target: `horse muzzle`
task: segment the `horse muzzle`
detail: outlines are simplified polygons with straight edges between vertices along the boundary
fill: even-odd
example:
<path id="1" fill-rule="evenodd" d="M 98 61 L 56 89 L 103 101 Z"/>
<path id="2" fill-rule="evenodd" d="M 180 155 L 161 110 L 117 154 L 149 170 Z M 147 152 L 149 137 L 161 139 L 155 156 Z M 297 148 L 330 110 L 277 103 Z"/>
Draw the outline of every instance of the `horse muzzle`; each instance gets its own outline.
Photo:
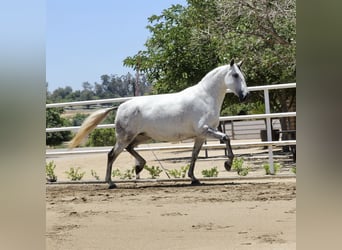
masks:
<path id="1" fill-rule="evenodd" d="M 241 93 L 239 94 L 239 98 L 240 102 L 242 102 L 246 101 L 247 97 L 249 96 L 249 92 L 245 93 Z"/>

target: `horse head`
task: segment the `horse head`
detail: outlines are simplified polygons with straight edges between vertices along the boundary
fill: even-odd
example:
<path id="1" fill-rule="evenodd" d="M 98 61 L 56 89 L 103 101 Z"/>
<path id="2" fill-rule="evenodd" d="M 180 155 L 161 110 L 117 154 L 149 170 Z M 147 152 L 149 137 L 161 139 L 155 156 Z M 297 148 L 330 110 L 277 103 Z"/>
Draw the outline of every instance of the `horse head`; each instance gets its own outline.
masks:
<path id="1" fill-rule="evenodd" d="M 241 102 L 245 101 L 249 93 L 245 80 L 244 76 L 241 70 L 242 61 L 236 64 L 234 63 L 234 59 L 232 59 L 229 65 L 229 68 L 224 80 L 225 80 L 225 82 L 226 88 L 231 90 L 235 95 L 239 97 L 240 102 Z"/>

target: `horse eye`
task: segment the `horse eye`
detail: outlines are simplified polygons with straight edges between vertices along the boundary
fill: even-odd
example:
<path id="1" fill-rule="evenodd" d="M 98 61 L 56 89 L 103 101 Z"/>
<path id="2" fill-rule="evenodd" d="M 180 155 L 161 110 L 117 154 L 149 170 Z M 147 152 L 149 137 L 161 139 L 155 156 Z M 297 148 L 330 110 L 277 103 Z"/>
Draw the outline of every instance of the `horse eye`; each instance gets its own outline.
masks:
<path id="1" fill-rule="evenodd" d="M 231 75 L 235 78 L 238 78 L 239 77 L 238 73 L 234 73 Z"/>

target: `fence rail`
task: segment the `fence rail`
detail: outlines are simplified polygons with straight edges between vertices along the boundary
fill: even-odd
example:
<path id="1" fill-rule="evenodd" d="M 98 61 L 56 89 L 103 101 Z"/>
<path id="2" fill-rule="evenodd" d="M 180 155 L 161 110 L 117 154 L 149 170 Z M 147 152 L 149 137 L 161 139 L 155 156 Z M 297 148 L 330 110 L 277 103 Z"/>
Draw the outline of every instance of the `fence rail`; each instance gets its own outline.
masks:
<path id="1" fill-rule="evenodd" d="M 286 113 L 281 113 L 261 114 L 249 115 L 229 116 L 224 116 L 219 118 L 220 121 L 224 121 L 245 120 L 262 119 L 271 118 L 292 117 L 296 116 L 296 112 L 284 112 Z M 50 132 L 69 131 L 76 131 L 81 127 L 79 126 L 71 126 L 69 127 L 48 128 L 46 128 L 46 132 Z M 115 124 L 101 124 L 96 127 L 98 128 L 115 128 Z"/>
<path id="2" fill-rule="evenodd" d="M 112 98 L 106 99 L 92 100 L 84 101 L 68 102 L 58 103 L 46 104 L 46 108 L 66 107 L 67 106 L 82 106 L 100 104 L 116 103 L 120 103 L 134 98 L 140 98 L 138 97 L 124 97 L 120 98 Z M 288 83 L 286 84 L 282 84 L 268 85 L 258 86 L 248 87 L 248 91 L 252 91 L 270 90 L 283 89 L 290 88 L 294 88 L 296 87 L 296 83 Z M 227 89 L 225 93 L 232 93 L 232 91 Z"/>
<path id="3" fill-rule="evenodd" d="M 269 94 L 269 90 L 285 89 L 290 88 L 296 88 L 296 83 L 289 83 L 285 84 L 279 84 L 248 87 L 249 91 L 264 91 L 265 114 L 230 116 L 225 116 L 218 118 L 222 121 L 251 120 L 262 119 L 266 119 L 267 142 L 262 142 L 258 141 L 252 142 L 232 143 L 232 147 L 237 147 L 268 146 L 269 154 L 270 172 L 274 174 L 273 163 L 273 151 L 272 147 L 275 146 L 296 145 L 296 140 L 278 141 L 272 141 L 271 126 L 271 119 L 285 117 L 296 117 L 296 112 L 270 113 Z M 140 98 L 138 97 L 126 97 L 122 98 L 116 98 L 96 100 L 83 101 L 46 104 L 46 108 L 92 105 L 115 103 L 120 103 L 135 98 Z M 67 150 L 49 150 L 46 152 L 46 156 L 60 155 L 81 154 L 97 153 L 108 152 L 108 149 L 101 148 L 103 149 L 82 150 L 78 149 L 73 151 Z M 139 148 L 138 146 L 137 150 L 162 150 L 185 149 L 191 149 L 193 145 L 178 145 L 176 146 L 154 147 Z M 77 131 L 81 126 L 73 126 L 71 127 L 46 128 L 46 132 L 71 131 Z M 221 144 L 207 144 L 203 145 L 203 149 L 210 149 L 225 148 L 225 145 Z M 96 127 L 99 128 L 115 128 L 115 124 L 101 124 Z M 225 93 L 232 93 L 229 89 Z"/>

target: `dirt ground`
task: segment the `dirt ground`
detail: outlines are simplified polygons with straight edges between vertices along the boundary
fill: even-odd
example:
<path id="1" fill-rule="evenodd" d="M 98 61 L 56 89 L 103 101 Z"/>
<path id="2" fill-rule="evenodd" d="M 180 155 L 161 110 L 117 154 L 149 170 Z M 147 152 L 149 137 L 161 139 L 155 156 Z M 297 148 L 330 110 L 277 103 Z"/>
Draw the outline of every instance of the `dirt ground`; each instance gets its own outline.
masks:
<path id="1" fill-rule="evenodd" d="M 219 170 L 219 177 L 232 177 L 231 180 L 212 181 L 206 180 L 199 186 L 191 186 L 189 181 L 182 182 L 134 183 L 118 183 L 118 188 L 109 190 L 106 184 L 49 184 L 46 188 L 46 249 L 102 249 L 137 249 L 141 250 L 170 249 L 296 249 L 296 179 L 290 170 L 293 165 L 288 156 L 280 153 L 275 156 L 275 162 L 279 162 L 283 167 L 277 175 L 287 178 L 270 178 L 259 180 L 246 179 L 236 180 L 237 172 L 226 172 L 223 166 L 225 158 L 222 150 L 210 150 L 208 158 L 204 158 L 204 150 L 200 155 L 195 172 L 198 177 L 202 177 L 201 170 L 217 166 Z M 90 173 L 94 169 L 103 181 L 105 170 L 106 154 L 97 154 L 48 157 L 47 162 L 53 160 L 56 165 L 56 173 L 60 182 L 68 180 L 65 172 L 71 167 L 79 167 L 86 172 L 84 180 L 95 180 Z M 190 151 L 152 151 L 141 152 L 148 165 L 161 166 L 166 169 L 174 169 L 187 164 L 190 159 Z M 267 150 L 255 148 L 251 155 L 251 149 L 237 149 L 233 152 L 239 157 L 243 157 L 250 170 L 249 177 L 266 176 L 261 165 L 267 161 Z M 130 169 L 134 164 L 134 159 L 125 151 L 119 157 L 113 168 Z M 150 177 L 145 170 L 142 175 L 143 180 Z M 167 178 L 164 172 L 159 178 Z"/>

